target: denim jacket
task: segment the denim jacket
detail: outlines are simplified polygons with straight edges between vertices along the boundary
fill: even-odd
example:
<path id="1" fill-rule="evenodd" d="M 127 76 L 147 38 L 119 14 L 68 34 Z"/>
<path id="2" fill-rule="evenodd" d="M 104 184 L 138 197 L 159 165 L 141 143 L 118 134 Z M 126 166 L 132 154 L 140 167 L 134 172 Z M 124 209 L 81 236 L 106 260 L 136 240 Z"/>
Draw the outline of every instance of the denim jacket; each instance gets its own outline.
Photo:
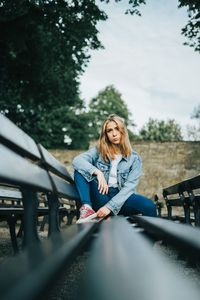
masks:
<path id="1" fill-rule="evenodd" d="M 142 171 L 142 164 L 140 156 L 134 150 L 129 157 L 123 157 L 118 164 L 117 171 L 117 177 L 119 193 L 116 194 L 106 205 L 116 216 L 125 202 L 133 193 L 136 193 L 136 187 L 139 181 Z M 85 179 L 89 182 L 95 179 L 97 177 L 94 175 L 92 175 L 95 170 L 98 169 L 102 171 L 107 182 L 108 182 L 111 166 L 111 162 L 106 162 L 102 159 L 101 155 L 98 150 L 96 146 L 87 151 L 75 157 L 72 163 L 75 170 L 82 174 Z"/>

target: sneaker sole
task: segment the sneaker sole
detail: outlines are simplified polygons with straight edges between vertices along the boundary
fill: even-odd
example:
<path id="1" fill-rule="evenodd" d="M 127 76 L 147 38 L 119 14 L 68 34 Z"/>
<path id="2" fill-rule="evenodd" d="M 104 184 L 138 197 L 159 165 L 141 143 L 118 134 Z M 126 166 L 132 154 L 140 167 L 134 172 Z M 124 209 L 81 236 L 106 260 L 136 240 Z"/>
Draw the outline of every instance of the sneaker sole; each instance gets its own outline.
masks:
<path id="1" fill-rule="evenodd" d="M 90 220 L 89 222 L 93 223 L 91 222 L 96 223 L 97 223 L 104 219 L 104 217 L 97 217 L 95 218 Z"/>
<path id="2" fill-rule="evenodd" d="M 77 220 L 76 224 L 86 223 L 87 222 L 97 217 L 97 214 L 95 213 L 91 215 L 86 218 Z"/>

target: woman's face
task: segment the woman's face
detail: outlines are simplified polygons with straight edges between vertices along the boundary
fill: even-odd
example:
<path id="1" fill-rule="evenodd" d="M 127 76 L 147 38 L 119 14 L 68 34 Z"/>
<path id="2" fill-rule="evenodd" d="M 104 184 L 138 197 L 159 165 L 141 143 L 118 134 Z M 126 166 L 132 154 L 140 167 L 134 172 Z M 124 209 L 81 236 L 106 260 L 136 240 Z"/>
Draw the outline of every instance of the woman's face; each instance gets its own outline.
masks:
<path id="1" fill-rule="evenodd" d="M 121 134 L 119 130 L 118 125 L 113 121 L 111 121 L 107 124 L 106 129 L 106 133 L 108 138 L 111 143 L 116 145 L 120 144 L 121 138 Z"/>

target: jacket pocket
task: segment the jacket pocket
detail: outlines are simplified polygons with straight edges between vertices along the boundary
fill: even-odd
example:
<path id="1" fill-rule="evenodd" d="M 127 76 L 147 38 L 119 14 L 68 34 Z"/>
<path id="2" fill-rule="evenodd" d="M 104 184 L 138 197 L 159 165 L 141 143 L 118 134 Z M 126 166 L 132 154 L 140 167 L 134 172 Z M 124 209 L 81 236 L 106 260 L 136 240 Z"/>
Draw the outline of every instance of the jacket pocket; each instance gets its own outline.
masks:
<path id="1" fill-rule="evenodd" d="M 109 166 L 101 162 L 97 161 L 97 165 L 96 163 L 97 168 L 103 172 L 105 172 L 109 170 Z"/>
<path id="2" fill-rule="evenodd" d="M 120 182 L 119 183 L 122 188 L 127 179 L 129 174 L 129 173 L 128 169 L 127 171 L 120 172 L 119 175 L 119 180 Z"/>

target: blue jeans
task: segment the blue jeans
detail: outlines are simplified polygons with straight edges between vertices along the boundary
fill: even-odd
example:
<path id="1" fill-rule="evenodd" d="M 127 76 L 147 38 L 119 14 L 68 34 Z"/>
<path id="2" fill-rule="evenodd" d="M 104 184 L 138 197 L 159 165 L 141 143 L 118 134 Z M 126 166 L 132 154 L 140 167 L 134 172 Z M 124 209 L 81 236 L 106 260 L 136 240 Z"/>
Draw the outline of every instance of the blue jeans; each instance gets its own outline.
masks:
<path id="1" fill-rule="evenodd" d="M 74 180 L 78 191 L 80 196 L 81 204 L 89 204 L 96 211 L 103 206 L 113 197 L 119 192 L 118 188 L 114 188 L 110 187 L 108 194 L 104 194 L 99 193 L 98 188 L 98 183 L 94 180 L 88 182 L 79 172 L 75 170 L 74 176 Z M 139 194 L 132 194 L 125 202 L 120 211 L 119 214 L 122 214 L 126 216 L 134 214 L 143 214 L 141 215 L 156 217 L 157 213 L 155 204 L 149 199 Z"/>

